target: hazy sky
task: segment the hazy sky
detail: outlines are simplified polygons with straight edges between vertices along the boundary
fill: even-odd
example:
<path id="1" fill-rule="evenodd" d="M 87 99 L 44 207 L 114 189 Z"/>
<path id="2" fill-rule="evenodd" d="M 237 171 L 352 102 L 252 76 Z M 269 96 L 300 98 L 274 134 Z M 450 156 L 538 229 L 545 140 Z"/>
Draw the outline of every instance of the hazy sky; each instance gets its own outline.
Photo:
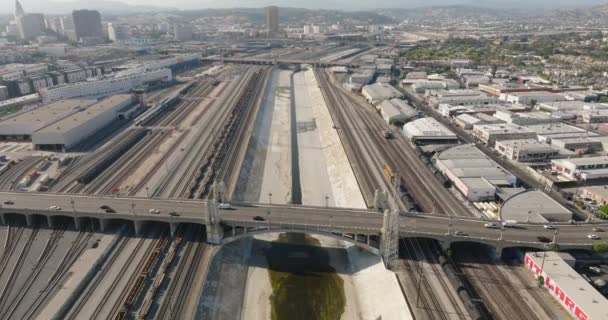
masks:
<path id="1" fill-rule="evenodd" d="M 463 4 L 501 7 L 542 6 L 548 8 L 554 8 L 558 6 L 572 6 L 593 5 L 606 3 L 606 0 L 373 0 L 251 0 L 125 0 L 112 0 L 135 5 L 149 5 L 184 9 L 223 8 L 230 7 L 260 7 L 268 5 L 273 5 L 295 7 L 351 10 L 395 7 L 402 7 L 400 8 L 440 5 Z M 51 12 L 59 10 L 70 10 L 76 7 L 83 8 L 105 0 L 20 0 L 27 12 Z M 14 12 L 14 0 L 1 0 L 0 12 Z"/>

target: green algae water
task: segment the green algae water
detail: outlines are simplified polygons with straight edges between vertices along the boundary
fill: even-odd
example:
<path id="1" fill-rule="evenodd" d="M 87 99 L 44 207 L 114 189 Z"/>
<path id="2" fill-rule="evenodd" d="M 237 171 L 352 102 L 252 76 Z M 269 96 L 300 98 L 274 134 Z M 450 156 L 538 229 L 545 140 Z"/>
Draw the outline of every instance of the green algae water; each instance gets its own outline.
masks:
<path id="1" fill-rule="evenodd" d="M 344 292 L 344 285 L 343 280 L 330 265 L 330 256 L 320 245 L 319 241 L 307 235 L 287 233 L 288 234 L 280 234 L 278 239 L 266 252 L 269 270 L 269 274 L 273 292 L 270 298 L 271 304 L 272 320 L 339 320 L 344 312 L 346 300 Z"/>

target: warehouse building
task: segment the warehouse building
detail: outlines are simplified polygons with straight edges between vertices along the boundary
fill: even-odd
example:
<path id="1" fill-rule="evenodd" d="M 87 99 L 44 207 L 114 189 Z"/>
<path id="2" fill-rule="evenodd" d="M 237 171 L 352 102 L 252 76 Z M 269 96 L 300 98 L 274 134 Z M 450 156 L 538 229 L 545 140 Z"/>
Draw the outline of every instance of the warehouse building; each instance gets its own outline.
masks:
<path id="1" fill-rule="evenodd" d="M 583 122 L 588 124 L 595 123 L 607 123 L 608 121 L 608 110 L 599 110 L 597 111 L 593 111 L 587 112 L 582 114 L 581 118 Z"/>
<path id="2" fill-rule="evenodd" d="M 520 140 L 508 140 L 496 141 L 494 149 L 502 156 L 511 160 L 523 162 L 542 162 L 559 157 L 562 153 L 559 148 L 538 141 L 534 139 L 522 139 Z M 564 150 L 564 153 L 570 152 L 573 156 L 574 155 L 573 151 Z"/>
<path id="3" fill-rule="evenodd" d="M 378 109 L 386 122 L 390 124 L 403 124 L 415 118 L 418 114 L 418 112 L 403 100 L 399 99 L 390 99 L 382 102 L 378 107 Z"/>
<path id="4" fill-rule="evenodd" d="M 389 99 L 398 98 L 402 98 L 403 94 L 398 90 L 389 84 L 383 83 L 374 83 L 374 84 L 363 86 L 362 91 L 362 95 L 371 103 L 375 105 L 379 104 L 383 101 Z"/>
<path id="5" fill-rule="evenodd" d="M 404 125 L 403 129 L 404 135 L 417 144 L 445 144 L 458 143 L 458 137 L 445 126 L 433 118 L 427 117 L 414 120 Z"/>
<path id="6" fill-rule="evenodd" d="M 489 124 L 497 124 L 504 123 L 503 121 L 494 117 L 487 115 L 483 113 L 479 113 L 471 114 L 467 112 L 456 116 L 454 120 L 457 125 L 467 130 L 471 130 L 474 125 Z"/>
<path id="7" fill-rule="evenodd" d="M 128 92 L 133 89 L 148 83 L 161 82 L 167 82 L 172 80 L 172 74 L 170 69 L 161 69 L 155 71 L 121 76 L 112 78 L 63 85 L 50 88 L 41 89 L 39 93 L 44 103 L 65 99 L 78 98 L 78 97 L 89 98 L 98 98 Z"/>
<path id="8" fill-rule="evenodd" d="M 561 121 L 561 118 L 553 117 L 551 114 L 543 112 L 537 112 L 517 113 L 506 110 L 500 110 L 493 116 L 507 123 L 510 123 L 518 125 L 531 125 L 549 123 L 557 123 Z"/>
<path id="9" fill-rule="evenodd" d="M 503 221 L 511 220 L 521 222 L 543 223 L 550 222 L 566 222 L 572 219 L 572 213 L 566 208 L 560 204 L 555 200 L 541 191 L 537 190 L 529 190 L 515 195 L 506 200 L 503 204 L 500 211 L 500 216 Z"/>
<path id="10" fill-rule="evenodd" d="M 552 160 L 551 166 L 553 171 L 568 179 L 575 180 L 579 179 L 582 180 L 588 180 L 608 177 L 608 156 L 600 156 L 598 157 L 594 157 L 576 158 Z"/>
<path id="11" fill-rule="evenodd" d="M 133 107 L 135 100 L 133 95 L 117 95 L 104 99 L 97 103 L 84 107 L 76 108 L 66 116 L 43 127 L 33 132 L 31 139 L 35 149 L 42 150 L 65 151 L 76 145 L 83 140 L 91 136 L 101 129 L 120 117 L 129 109 Z"/>
<path id="12" fill-rule="evenodd" d="M 573 263 L 569 263 L 563 259 L 562 253 L 552 252 L 527 252 L 525 258 L 525 265 L 535 277 L 543 276 L 544 282 L 543 286 L 562 307 L 567 310 L 574 319 L 582 320 L 595 319 L 608 319 L 608 300 L 599 292 L 584 278 L 577 272 L 573 268 Z"/>
<path id="13" fill-rule="evenodd" d="M 487 156 L 473 145 L 468 144 L 452 147 L 442 152 L 435 157 L 435 165 L 440 172 L 470 201 L 474 202 L 489 201 L 494 201 L 496 197 L 496 187 L 510 187 L 516 184 L 517 178 L 511 174 Z"/>
<path id="14" fill-rule="evenodd" d="M 96 103 L 96 100 L 88 99 L 74 99 L 70 100 L 61 100 L 35 109 L 17 113 L 5 119 L 0 122 L 0 141 L 31 141 L 31 137 L 34 132 L 63 118 L 77 110 L 84 109 Z"/>
<path id="15" fill-rule="evenodd" d="M 570 125 L 562 123 L 548 123 L 550 124 L 545 124 L 527 125 L 526 128 L 536 133 L 538 137 L 538 140 L 542 142 L 551 143 L 553 138 L 561 139 L 566 138 L 572 138 L 579 137 L 587 135 L 587 131 L 583 129 Z"/>
<path id="16" fill-rule="evenodd" d="M 545 103 L 550 102 L 561 101 L 565 100 L 565 97 L 559 94 L 547 92 L 538 91 L 536 92 L 524 92 L 504 94 L 500 94 L 500 99 L 509 103 L 519 104 L 526 105 L 531 105 L 533 102 L 538 103 Z"/>
<path id="17" fill-rule="evenodd" d="M 527 128 L 512 124 L 484 124 L 473 126 L 472 134 L 487 145 L 493 147 L 496 141 L 505 140 L 528 139 L 536 139 L 537 137 L 536 133 Z"/>

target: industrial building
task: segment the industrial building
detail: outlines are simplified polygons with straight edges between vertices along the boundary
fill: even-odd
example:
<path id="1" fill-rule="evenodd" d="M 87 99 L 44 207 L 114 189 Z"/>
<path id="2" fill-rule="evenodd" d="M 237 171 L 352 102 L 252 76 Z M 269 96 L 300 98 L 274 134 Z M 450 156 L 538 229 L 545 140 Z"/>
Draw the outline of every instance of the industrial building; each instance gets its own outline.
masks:
<path id="1" fill-rule="evenodd" d="M 63 99 L 68 99 L 80 97 L 93 98 L 97 98 L 116 94 L 125 93 L 135 88 L 149 83 L 158 82 L 167 82 L 172 80 L 172 74 L 170 69 L 161 69 L 160 70 L 128 75 L 119 77 L 83 82 L 72 84 L 67 84 L 50 88 L 40 89 L 40 95 L 44 103 L 46 103 Z"/>
<path id="2" fill-rule="evenodd" d="M 536 133 L 538 137 L 538 140 L 542 142 L 551 143 L 553 138 L 561 139 L 568 138 L 574 138 L 583 136 L 587 136 L 587 131 L 583 129 L 570 125 L 563 123 L 548 123 L 550 124 L 545 124 L 527 125 L 526 128 Z"/>
<path id="3" fill-rule="evenodd" d="M 544 103 L 548 102 L 561 101 L 565 100 L 565 97 L 559 94 L 547 92 L 537 91 L 539 92 L 523 92 L 517 93 L 501 94 L 499 99 L 506 102 L 510 103 L 527 105 L 531 105 L 532 102 L 539 103 Z"/>
<path id="4" fill-rule="evenodd" d="M 608 121 L 608 110 L 598 110 L 596 111 L 592 111 L 586 112 L 581 115 L 581 118 L 583 122 L 588 124 L 595 123 L 607 123 Z"/>
<path id="5" fill-rule="evenodd" d="M 534 139 L 523 139 L 519 140 L 508 140 L 496 141 L 494 149 L 502 156 L 511 160 L 523 162 L 542 162 L 559 157 L 560 155 L 560 149 L 554 146 L 552 146 Z M 575 153 L 570 151 L 573 155 Z M 567 150 L 563 152 L 568 152 Z"/>
<path id="6" fill-rule="evenodd" d="M 128 112 L 134 105 L 135 99 L 133 95 L 116 95 L 100 101 L 87 107 L 76 108 L 66 116 L 43 127 L 33 132 L 31 139 L 35 149 L 42 150 L 58 150 L 65 151 L 76 145 L 83 140 L 91 136 L 104 127 L 121 117 L 127 117 Z"/>
<path id="7" fill-rule="evenodd" d="M 456 188 L 470 201 L 474 202 L 489 201 L 494 201 L 496 197 L 496 187 L 510 187 L 516 184 L 517 178 L 488 157 L 473 145 L 468 144 L 453 147 L 446 150 L 434 157 L 435 165 L 442 174 L 453 183 Z"/>
<path id="8" fill-rule="evenodd" d="M 593 319 L 608 319 L 608 302 L 606 298 L 589 283 L 589 282 L 573 269 L 574 264 L 570 259 L 564 260 L 563 253 L 551 252 L 527 252 L 525 256 L 525 265 L 535 277 L 543 276 L 544 282 L 543 288 L 549 291 L 552 297 L 561 304 L 564 309 L 567 310 L 574 319 L 582 320 Z"/>
<path id="9" fill-rule="evenodd" d="M 383 118 L 390 124 L 403 124 L 415 118 L 418 114 L 418 112 L 403 100 L 394 98 L 396 99 L 385 100 L 377 107 Z"/>
<path id="10" fill-rule="evenodd" d="M 424 118 L 416 119 L 404 125 L 403 130 L 406 137 L 417 144 L 443 144 L 458 143 L 458 136 L 455 134 L 442 124 L 433 118 L 426 117 Z"/>
<path id="11" fill-rule="evenodd" d="M 527 128 L 512 124 L 483 124 L 473 126 L 472 134 L 480 140 L 492 147 L 494 146 L 496 141 L 503 140 L 528 139 L 536 139 L 537 137 L 536 133 Z"/>
<path id="12" fill-rule="evenodd" d="M 7 118 L 3 119 L 0 123 L 0 140 L 7 141 L 30 141 L 33 133 L 64 118 L 70 114 L 86 108 L 96 103 L 96 100 L 90 99 L 73 99 L 71 100 L 61 100 L 32 110 L 16 113 Z"/>
<path id="13" fill-rule="evenodd" d="M 521 222 L 543 223 L 550 222 L 566 222 L 572 219 L 572 212 L 560 204 L 555 200 L 541 191 L 537 190 L 529 190 L 515 195 L 506 200 L 501 207 L 500 214 L 501 219 L 505 221 L 510 220 Z"/>
<path id="14" fill-rule="evenodd" d="M 474 125 L 487 124 L 497 124 L 504 123 L 503 121 L 492 116 L 481 113 L 469 114 L 471 113 L 464 113 L 459 115 L 454 118 L 454 122 L 459 126 L 467 130 L 471 130 Z"/>
<path id="15" fill-rule="evenodd" d="M 437 106 L 443 104 L 448 104 L 456 106 L 468 106 L 483 105 L 494 104 L 498 102 L 498 101 L 495 97 L 491 97 L 474 90 L 440 90 L 431 92 L 427 91 L 427 96 L 431 96 L 429 100 L 432 105 Z"/>
<path id="16" fill-rule="evenodd" d="M 531 125 L 549 123 L 557 123 L 561 121 L 561 118 L 553 117 L 551 114 L 543 112 L 535 112 L 517 113 L 506 110 L 498 110 L 494 116 L 499 119 L 505 121 L 503 122 L 519 125 Z"/>
<path id="17" fill-rule="evenodd" d="M 587 180 L 608 177 L 608 156 L 601 156 L 597 157 L 589 157 L 565 159 L 552 160 L 551 166 L 553 171 L 561 175 L 566 178 L 573 180 Z"/>
<path id="18" fill-rule="evenodd" d="M 403 94 L 398 90 L 389 84 L 383 83 L 375 83 L 369 85 L 363 86 L 362 91 L 362 95 L 371 103 L 375 105 L 379 104 L 383 101 L 389 99 L 398 98 L 402 98 Z"/>

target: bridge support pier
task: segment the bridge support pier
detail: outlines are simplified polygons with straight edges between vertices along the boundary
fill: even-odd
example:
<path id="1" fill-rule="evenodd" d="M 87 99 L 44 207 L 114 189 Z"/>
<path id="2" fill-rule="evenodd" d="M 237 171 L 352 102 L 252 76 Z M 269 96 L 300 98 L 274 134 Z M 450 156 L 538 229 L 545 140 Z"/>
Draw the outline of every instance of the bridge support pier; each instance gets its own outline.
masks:
<path id="1" fill-rule="evenodd" d="M 369 247 L 370 243 L 370 240 L 371 236 L 369 234 L 367 235 L 366 236 L 366 243 Z"/>
<path id="2" fill-rule="evenodd" d="M 50 228 L 54 228 L 55 226 L 55 225 L 51 216 L 47 216 L 46 218 L 47 222 L 47 226 Z"/>
<path id="3" fill-rule="evenodd" d="M 99 219 L 99 232 L 104 233 L 107 227 L 107 221 L 104 219 Z"/>
<path id="4" fill-rule="evenodd" d="M 0 222 L 2 225 L 6 225 L 6 221 L 4 215 L 5 214 L 0 214 Z"/>
<path id="5" fill-rule="evenodd" d="M 442 240 L 440 241 L 439 241 L 441 248 L 444 253 L 449 253 L 449 252 L 451 249 L 451 242 L 448 240 Z"/>
<path id="6" fill-rule="evenodd" d="M 176 234 L 176 232 L 179 226 L 179 223 L 170 223 L 170 233 L 173 238 Z"/>
<path id="7" fill-rule="evenodd" d="M 206 227 L 206 234 L 207 242 L 209 243 L 218 245 L 221 244 L 223 237 L 223 228 L 218 224 L 207 224 Z"/>
<path id="8" fill-rule="evenodd" d="M 33 216 L 29 214 L 25 214 L 26 225 L 29 227 L 33 225 Z"/>
<path id="9" fill-rule="evenodd" d="M 140 235 L 142 233 L 143 229 L 143 222 L 141 221 L 136 221 L 138 220 L 134 221 L 133 222 L 135 235 Z"/>
<path id="10" fill-rule="evenodd" d="M 82 218 L 74 217 L 74 224 L 75 230 L 82 230 L 82 225 L 83 223 Z"/>
<path id="11" fill-rule="evenodd" d="M 501 245 L 497 245 L 495 248 L 494 257 L 496 261 L 497 261 L 501 260 L 502 256 L 503 248 Z"/>

